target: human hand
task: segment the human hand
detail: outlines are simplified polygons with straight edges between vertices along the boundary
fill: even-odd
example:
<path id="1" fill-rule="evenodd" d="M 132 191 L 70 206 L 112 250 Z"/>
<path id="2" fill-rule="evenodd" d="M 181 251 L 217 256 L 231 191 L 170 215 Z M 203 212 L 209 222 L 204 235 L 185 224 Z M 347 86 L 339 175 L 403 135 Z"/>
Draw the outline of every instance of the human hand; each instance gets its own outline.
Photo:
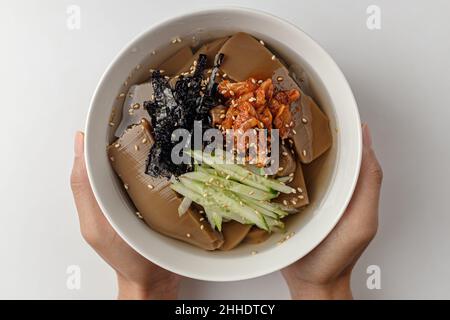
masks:
<path id="1" fill-rule="evenodd" d="M 83 237 L 87 242 L 116 272 L 118 280 L 119 299 L 176 299 L 179 284 L 181 277 L 157 266 L 146 259 L 131 248 L 114 230 L 104 216 L 98 204 L 92 191 L 86 170 L 84 155 L 84 134 L 77 131 L 75 138 L 75 157 L 71 177 L 71 185 L 79 217 L 81 233 Z"/>
<path id="2" fill-rule="evenodd" d="M 319 246 L 297 262 L 282 270 L 283 275 L 289 287 L 293 299 L 351 299 L 350 278 L 352 269 L 363 252 L 377 232 L 378 222 L 378 207 L 380 191 L 382 180 L 382 171 L 372 148 L 372 142 L 368 126 L 363 124 L 363 147 L 361 169 L 354 194 L 343 216 L 332 231 Z"/>

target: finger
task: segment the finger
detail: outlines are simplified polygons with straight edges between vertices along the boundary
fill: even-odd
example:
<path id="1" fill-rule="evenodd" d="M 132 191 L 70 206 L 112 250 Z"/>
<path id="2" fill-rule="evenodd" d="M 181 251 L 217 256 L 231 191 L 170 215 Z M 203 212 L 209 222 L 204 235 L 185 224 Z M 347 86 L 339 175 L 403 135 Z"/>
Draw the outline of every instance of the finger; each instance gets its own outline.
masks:
<path id="1" fill-rule="evenodd" d="M 84 134 L 81 132 L 77 132 L 75 136 L 74 151 L 74 160 L 71 178 L 71 186 L 79 217 L 81 230 L 85 238 L 94 238 L 96 231 L 98 227 L 104 225 L 104 217 L 99 207 L 91 188 L 86 169 L 84 154 Z"/>
<path id="2" fill-rule="evenodd" d="M 343 218 L 340 222 L 340 228 L 344 234 L 349 234 L 352 236 L 347 239 L 353 242 L 356 246 L 361 245 L 366 246 L 372 240 L 376 233 L 378 228 L 378 208 L 382 178 L 382 171 L 379 163 L 372 148 L 372 140 L 368 126 L 364 123 L 363 128 L 363 147 L 361 168 L 357 184 L 353 196 L 345 213 Z"/>
<path id="3" fill-rule="evenodd" d="M 362 159 L 359 177 L 358 180 L 353 197 L 350 204 L 351 208 L 362 212 L 371 211 L 375 210 L 366 210 L 369 209 L 378 208 L 381 185 L 383 176 L 381 167 L 372 148 L 372 141 L 370 132 L 367 124 L 363 124 L 363 146 Z"/>

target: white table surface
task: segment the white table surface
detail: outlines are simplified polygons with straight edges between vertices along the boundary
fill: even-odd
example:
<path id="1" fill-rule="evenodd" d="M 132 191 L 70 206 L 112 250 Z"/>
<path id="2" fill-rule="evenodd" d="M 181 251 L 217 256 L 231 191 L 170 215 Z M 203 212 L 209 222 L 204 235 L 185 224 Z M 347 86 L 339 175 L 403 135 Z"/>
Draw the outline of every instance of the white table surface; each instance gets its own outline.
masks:
<path id="1" fill-rule="evenodd" d="M 2 91 L 0 137 L 0 298 L 115 298 L 116 290 L 113 271 L 82 241 L 69 186 L 69 175 L 72 163 L 72 143 L 75 130 L 83 128 L 90 98 L 101 74 L 118 51 L 134 36 L 154 23 L 189 10 L 209 7 L 212 1 L 137 1 L 94 1 L 82 0 L 60 1 L 30 1 L 0 1 L 0 87 Z M 325 47 L 346 74 L 358 102 L 362 118 L 372 128 L 374 144 L 385 173 L 380 212 L 380 227 L 377 237 L 366 251 L 355 268 L 352 283 L 355 298 L 450 298 L 450 145 L 449 141 L 450 115 L 450 1 L 365 1 L 326 1 L 258 0 L 254 1 L 213 1 L 218 4 L 235 4 L 269 11 L 298 25 Z M 253 280 L 230 283 L 212 283 L 190 280 L 183 283 L 180 297 L 197 299 L 216 298 L 288 299 L 287 288 L 279 272 Z M 76 4 L 81 8 L 81 30 L 70 31 L 66 26 L 67 5 Z M 366 8 L 373 3 L 381 8 L 381 30 L 371 30 L 366 27 Z M 70 265 L 79 265 L 81 269 L 81 290 L 69 290 L 66 286 L 66 268 Z M 378 265 L 381 269 L 381 290 L 369 290 L 366 285 L 368 265 Z"/>

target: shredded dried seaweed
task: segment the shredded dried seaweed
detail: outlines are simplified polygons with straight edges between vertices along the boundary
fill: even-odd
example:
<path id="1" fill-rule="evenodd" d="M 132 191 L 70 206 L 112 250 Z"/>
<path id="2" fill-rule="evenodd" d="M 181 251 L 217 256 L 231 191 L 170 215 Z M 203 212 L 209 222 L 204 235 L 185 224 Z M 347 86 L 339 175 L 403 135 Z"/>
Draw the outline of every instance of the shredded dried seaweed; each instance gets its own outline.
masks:
<path id="1" fill-rule="evenodd" d="M 171 160 L 171 153 L 173 146 L 178 142 L 172 142 L 172 134 L 175 129 L 182 128 L 186 129 L 192 133 L 195 120 L 201 121 L 203 129 L 211 127 L 211 122 L 208 116 L 210 109 L 218 104 L 217 85 L 215 81 L 220 65 L 223 60 L 223 54 L 218 54 L 215 59 L 214 66 L 208 79 L 205 79 L 205 70 L 207 62 L 207 55 L 200 54 L 198 60 L 194 64 L 194 68 L 190 75 L 180 75 L 172 89 L 167 78 L 162 75 L 158 70 L 152 73 L 150 81 L 154 90 L 154 100 L 144 102 L 144 106 L 150 115 L 155 141 L 149 153 L 146 168 L 146 173 L 154 177 L 163 176 L 168 178 L 172 175 L 178 176 L 188 171 L 189 167 L 185 164 L 174 164 Z"/>

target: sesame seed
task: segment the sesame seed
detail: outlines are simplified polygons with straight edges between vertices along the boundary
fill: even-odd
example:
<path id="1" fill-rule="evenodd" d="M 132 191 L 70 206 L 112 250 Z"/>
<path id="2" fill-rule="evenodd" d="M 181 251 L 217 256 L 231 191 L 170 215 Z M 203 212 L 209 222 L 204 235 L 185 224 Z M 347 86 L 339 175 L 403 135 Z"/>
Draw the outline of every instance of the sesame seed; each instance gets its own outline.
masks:
<path id="1" fill-rule="evenodd" d="M 118 97 L 118 98 L 122 98 L 125 97 L 125 93 L 120 93 Z"/>
<path id="2" fill-rule="evenodd" d="M 191 236 L 190 232 L 189 234 L 188 232 L 186 235 L 187 238 L 190 238 Z"/>
<path id="3" fill-rule="evenodd" d="M 248 101 L 250 102 L 253 102 L 257 100 L 255 97 L 251 97 L 251 99 L 250 97 Z"/>
<path id="4" fill-rule="evenodd" d="M 294 199 L 291 199 L 291 203 L 294 205 L 298 204 L 296 203 L 298 202 Z"/>
<path id="5" fill-rule="evenodd" d="M 299 195 L 298 198 L 302 200 L 304 199 L 304 196 L 303 195 Z"/>
<path id="6" fill-rule="evenodd" d="M 200 227 L 201 231 L 202 230 L 204 229 L 204 225 L 202 224 Z"/>
<path id="7" fill-rule="evenodd" d="M 202 217 L 198 220 L 201 222 L 205 220 L 205 219 L 206 218 Z"/>
<path id="8" fill-rule="evenodd" d="M 162 74 L 165 73 L 165 70 L 162 69 L 158 71 Z"/>
<path id="9" fill-rule="evenodd" d="M 139 63 L 136 67 L 136 70 L 138 70 L 142 67 L 141 66 Z"/>
<path id="10" fill-rule="evenodd" d="M 155 187 L 153 185 L 149 184 L 147 186 L 149 189 L 153 189 Z"/>
<path id="11" fill-rule="evenodd" d="M 252 251 L 251 253 L 252 255 L 256 255 L 257 253 L 257 251 Z"/>
<path id="12" fill-rule="evenodd" d="M 297 186 L 297 191 L 298 189 L 299 193 L 303 193 L 303 192 L 302 188 L 298 187 Z"/>
<path id="13" fill-rule="evenodd" d="M 288 154 L 288 153 L 284 151 L 285 152 L 282 152 L 283 157 L 284 156 L 287 156 Z"/>
<path id="14" fill-rule="evenodd" d="M 111 162 L 115 162 L 113 161 L 115 160 L 113 156 L 111 156 L 110 159 Z"/>
<path id="15" fill-rule="evenodd" d="M 139 103 L 135 103 L 132 107 L 134 109 L 139 109 L 140 108 L 140 104 Z"/>
<path id="16" fill-rule="evenodd" d="M 139 213 L 141 212 L 136 212 L 136 214 L 139 219 L 143 219 L 143 216 Z"/>
<path id="17" fill-rule="evenodd" d="M 138 145 L 134 145 L 134 147 L 135 151 L 139 151 L 139 146 Z"/>
<path id="18" fill-rule="evenodd" d="M 154 50 L 150 53 L 153 55 L 157 54 L 156 53 L 156 51 Z"/>
<path id="19" fill-rule="evenodd" d="M 292 129 L 293 134 L 296 135 L 297 133 L 295 129 Z"/>
<path id="20" fill-rule="evenodd" d="M 254 84 L 256 84 L 256 80 L 253 78 L 252 77 L 251 82 Z"/>
<path id="21" fill-rule="evenodd" d="M 124 187 L 127 191 L 129 188 L 128 184 L 125 183 L 124 186 Z"/>
<path id="22" fill-rule="evenodd" d="M 282 76 L 278 76 L 277 79 L 278 83 L 279 82 L 283 81 L 283 77 Z"/>
<path id="23" fill-rule="evenodd" d="M 290 173 L 289 176 L 289 177 L 293 177 L 294 175 L 294 173 Z"/>
<path id="24" fill-rule="evenodd" d="M 257 82 L 258 84 L 262 84 L 263 82 L 263 80 L 258 80 Z"/>
<path id="25" fill-rule="evenodd" d="M 265 44 L 263 40 L 258 41 L 260 42 L 260 44 L 264 46 Z"/>
<path id="26" fill-rule="evenodd" d="M 142 141 L 143 144 L 147 143 L 147 139 L 145 138 L 143 138 Z"/>
<path id="27" fill-rule="evenodd" d="M 231 96 L 234 96 L 235 95 L 234 91 L 229 90 L 231 91 L 229 92 Z"/>
<path id="28" fill-rule="evenodd" d="M 271 60 L 275 60 L 276 58 L 276 56 L 274 55 L 272 55 Z"/>
<path id="29" fill-rule="evenodd" d="M 114 146 L 115 148 L 119 148 L 121 146 L 120 143 L 116 143 Z"/>
<path id="30" fill-rule="evenodd" d="M 219 118 L 222 119 L 224 119 L 226 117 L 225 114 L 221 114 Z"/>
<path id="31" fill-rule="evenodd" d="M 226 78 L 228 76 L 227 73 L 224 73 L 222 76 L 222 78 Z"/>
<path id="32" fill-rule="evenodd" d="M 252 191 L 251 191 L 247 194 L 252 195 L 256 192 Z"/>
<path id="33" fill-rule="evenodd" d="M 303 116 L 301 120 L 303 124 L 307 124 L 308 122 L 308 120 L 304 117 Z"/>
<path id="34" fill-rule="evenodd" d="M 305 149 L 302 150 L 302 154 L 305 158 L 307 154 L 307 153 Z"/>
<path id="35" fill-rule="evenodd" d="M 109 122 L 109 126 L 113 127 L 115 124 L 114 122 Z"/>
<path id="36" fill-rule="evenodd" d="M 284 125 L 286 126 L 284 127 L 289 128 L 289 125 L 287 124 Z"/>
<path id="37" fill-rule="evenodd" d="M 285 205 L 289 204 L 287 202 L 287 200 L 283 200 L 283 204 Z"/>
<path id="38" fill-rule="evenodd" d="M 279 167 L 278 170 L 279 171 L 283 171 L 285 169 L 283 167 Z"/>
<path id="39" fill-rule="evenodd" d="M 231 179 L 230 178 L 230 175 L 228 175 L 224 178 L 227 180 Z"/>

